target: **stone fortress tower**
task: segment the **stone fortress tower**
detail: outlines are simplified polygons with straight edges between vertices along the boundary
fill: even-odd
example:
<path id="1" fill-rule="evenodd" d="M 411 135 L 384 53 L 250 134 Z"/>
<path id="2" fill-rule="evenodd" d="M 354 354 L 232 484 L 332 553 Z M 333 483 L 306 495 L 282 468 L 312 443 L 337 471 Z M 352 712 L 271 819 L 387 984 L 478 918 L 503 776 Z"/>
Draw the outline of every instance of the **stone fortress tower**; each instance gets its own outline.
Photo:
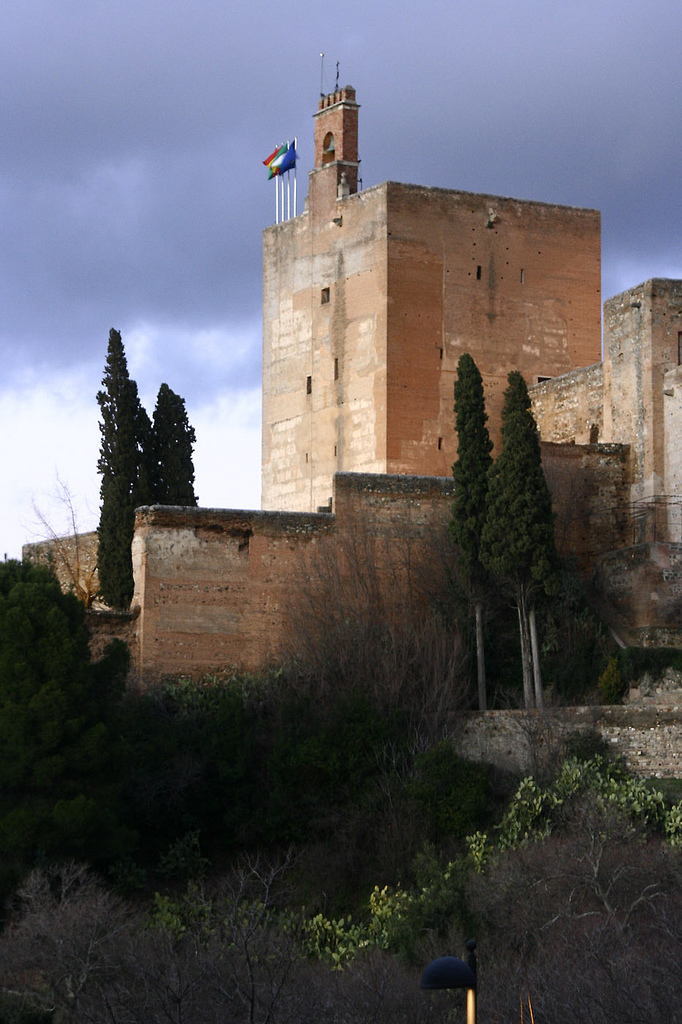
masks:
<path id="1" fill-rule="evenodd" d="M 557 545 L 562 554 L 572 554 L 603 616 L 622 640 L 636 646 L 682 646 L 682 280 L 652 279 L 605 302 L 602 363 L 600 322 L 600 216 L 593 210 L 389 182 L 359 192 L 358 106 L 352 86 L 322 97 L 315 117 L 315 159 L 304 213 L 265 230 L 263 238 L 263 435 L 261 511 L 164 507 L 138 508 L 132 549 L 135 591 L 127 636 L 139 679 L 222 670 L 233 665 L 255 668 L 280 657 L 288 639 L 288 612 L 311 556 L 325 544 L 336 558 L 360 521 L 374 536 L 400 540 L 425 553 L 451 514 L 456 437 L 454 432 L 453 387 L 459 355 L 471 352 L 483 375 L 491 436 L 499 446 L 502 395 L 509 370 L 520 369 L 528 383 L 542 442 L 543 465 L 553 499 Z M 25 548 L 27 557 L 47 557 L 40 544 Z"/>
<path id="2" fill-rule="evenodd" d="M 633 518 L 634 538 L 641 534 L 644 522 L 650 539 L 682 543 L 682 281 L 655 278 L 610 299 L 604 305 L 604 355 L 603 362 L 536 386 L 531 393 L 536 417 L 543 441 L 583 445 L 599 441 L 601 446 L 618 444 L 628 446 L 628 483 L 622 495 L 623 511 Z"/>
<path id="3" fill-rule="evenodd" d="M 510 368 L 520 368 L 530 386 L 601 360 L 600 216 L 597 211 L 389 182 L 358 192 L 358 107 L 354 88 L 348 86 L 321 98 L 315 118 L 315 164 L 304 214 L 266 229 L 263 248 L 263 420 L 262 508 L 306 511 L 329 506 L 336 471 L 447 476 L 456 455 L 453 412 L 453 384 L 460 354 L 472 352 L 483 375 L 493 440 L 498 442 L 502 395 Z"/>
<path id="4" fill-rule="evenodd" d="M 597 211 L 389 182 L 359 192 L 358 107 L 350 85 L 322 98 L 315 116 L 315 159 L 304 213 L 264 230 L 262 511 L 147 507 L 138 511 L 133 545 L 135 662 L 141 680 L 179 672 L 195 674 L 235 664 L 255 668 L 279 656 L 288 639 L 287 612 L 308 560 L 323 543 L 338 552 L 360 520 L 376 535 L 406 537 L 418 555 L 451 515 L 455 445 L 452 386 L 460 354 L 470 351 L 483 374 L 492 437 L 499 445 L 501 397 L 509 370 L 519 368 L 527 380 L 543 443 L 543 463 L 555 504 L 557 541 L 562 553 L 574 553 L 604 616 L 629 644 L 682 646 L 682 281 L 651 280 L 606 302 L 604 317 L 604 362 L 600 362 L 600 219 Z"/>

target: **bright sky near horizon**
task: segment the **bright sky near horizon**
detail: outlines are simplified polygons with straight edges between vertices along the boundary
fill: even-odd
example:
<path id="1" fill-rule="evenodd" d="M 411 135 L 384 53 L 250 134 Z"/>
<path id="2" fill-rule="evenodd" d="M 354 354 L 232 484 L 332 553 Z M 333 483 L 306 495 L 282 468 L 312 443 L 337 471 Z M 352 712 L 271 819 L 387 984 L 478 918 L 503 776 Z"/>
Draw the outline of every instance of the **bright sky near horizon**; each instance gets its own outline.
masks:
<path id="1" fill-rule="evenodd" d="M 19 557 L 22 543 L 42 535 L 31 507 L 33 499 L 61 530 L 63 511 L 50 505 L 58 476 L 75 497 L 82 529 L 94 527 L 98 516 L 98 409 L 96 404 L 111 326 L 121 330 L 131 371 L 150 415 L 162 381 L 184 397 L 196 435 L 196 489 L 202 506 L 259 507 L 260 493 L 261 231 L 275 220 L 274 186 L 261 162 L 279 142 L 297 135 L 299 210 L 305 197 L 324 50 L 323 90 L 332 91 L 340 61 L 340 84 L 353 84 L 360 104 L 361 171 L 365 188 L 388 179 L 601 209 L 604 298 L 653 276 L 682 278 L 682 234 L 679 45 L 682 40 L 682 6 L 678 0 L 576 0 L 568 5 L 532 0 L 521 6 L 494 0 L 465 5 L 441 0 L 357 2 L 326 6 L 304 0 L 262 7 L 206 0 L 107 4 L 68 0 L 25 0 L 4 11 L 0 66 L 3 124 L 0 169 L 0 301 L 2 483 L 0 493 L 0 556 Z"/>

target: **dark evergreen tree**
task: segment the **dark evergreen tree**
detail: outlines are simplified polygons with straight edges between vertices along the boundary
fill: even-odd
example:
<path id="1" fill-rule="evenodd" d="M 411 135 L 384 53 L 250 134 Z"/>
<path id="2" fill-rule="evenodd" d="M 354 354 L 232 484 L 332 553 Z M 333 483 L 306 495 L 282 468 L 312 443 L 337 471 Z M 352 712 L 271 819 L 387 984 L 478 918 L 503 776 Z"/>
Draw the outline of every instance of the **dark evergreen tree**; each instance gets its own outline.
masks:
<path id="1" fill-rule="evenodd" d="M 100 425 L 101 443 L 98 471 L 101 475 L 101 509 L 99 527 L 98 568 L 101 596 L 107 605 L 122 610 L 129 606 L 133 591 L 131 548 L 134 526 L 134 510 L 139 505 L 149 503 L 151 495 L 144 452 L 148 448 L 151 429 L 149 418 L 140 403 L 136 383 L 129 378 L 124 349 L 119 331 L 111 329 L 102 389 L 97 396 L 102 418 Z"/>
<path id="2" fill-rule="evenodd" d="M 20 869 L 36 855 L 105 861 L 129 850 L 134 837 L 119 825 L 117 806 L 126 758 L 115 716 L 124 685 L 128 653 L 118 640 L 103 661 L 91 664 L 84 607 L 73 594 L 65 594 L 48 569 L 28 563 L 8 562 L 0 565 L 0 849 L 4 870 Z"/>
<path id="3" fill-rule="evenodd" d="M 487 426 L 482 378 L 474 360 L 470 354 L 464 353 L 459 360 L 454 390 L 455 425 L 458 438 L 458 458 L 452 468 L 456 487 L 450 526 L 451 534 L 459 549 L 460 563 L 475 611 L 479 709 L 486 710 L 486 683 L 482 620 L 484 587 L 486 574 L 480 559 L 481 534 L 485 520 L 488 488 L 488 475 L 492 462 L 491 452 L 492 448 Z"/>
<path id="4" fill-rule="evenodd" d="M 151 433 L 148 459 L 152 499 L 154 503 L 167 505 L 196 506 L 198 502 L 194 490 L 194 470 L 192 456 L 196 433 L 188 421 L 184 400 L 163 383 L 158 394 Z"/>
<path id="5" fill-rule="evenodd" d="M 535 620 L 535 604 L 540 594 L 553 592 L 557 584 L 557 557 L 554 542 L 551 500 L 542 468 L 539 434 L 531 410 L 527 385 L 519 371 L 509 373 L 502 414 L 502 448 L 490 471 L 486 518 L 481 537 L 481 559 L 486 567 L 507 585 L 518 610 L 523 664 L 524 699 L 527 707 L 542 706 L 542 691 Z M 533 692 L 533 671 L 535 678 L 535 696 Z"/>

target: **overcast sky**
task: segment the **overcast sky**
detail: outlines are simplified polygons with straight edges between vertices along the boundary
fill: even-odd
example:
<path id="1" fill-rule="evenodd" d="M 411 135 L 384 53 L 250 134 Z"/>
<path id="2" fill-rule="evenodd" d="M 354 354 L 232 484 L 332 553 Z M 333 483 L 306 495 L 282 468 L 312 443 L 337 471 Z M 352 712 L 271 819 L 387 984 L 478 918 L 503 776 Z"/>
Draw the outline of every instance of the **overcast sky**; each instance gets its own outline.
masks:
<path id="1" fill-rule="evenodd" d="M 58 475 L 76 499 L 82 529 L 98 520 L 98 392 L 111 326 L 121 330 L 130 368 L 150 415 L 162 381 L 184 397 L 196 435 L 196 489 L 202 506 L 259 507 L 260 495 L 261 231 L 274 220 L 274 189 L 261 162 L 281 140 L 298 135 L 300 208 L 312 162 L 313 117 L 320 90 L 320 50 L 325 52 L 323 90 L 332 91 L 340 61 L 340 83 L 356 86 L 360 110 L 360 151 L 365 188 L 388 179 L 596 208 L 602 212 L 604 298 L 653 276 L 682 277 L 682 206 L 680 202 L 682 5 L 679 0 L 595 0 L 457 3 L 452 0 L 347 0 L 332 5 L 304 0 L 254 4 L 208 0 L 58 0 L 24 0 L 5 4 L 0 42 L 0 302 L 2 483 L 0 493 L 0 552 L 15 558 L 37 532 L 32 500 L 61 528 L 59 506 L 50 506 Z"/>

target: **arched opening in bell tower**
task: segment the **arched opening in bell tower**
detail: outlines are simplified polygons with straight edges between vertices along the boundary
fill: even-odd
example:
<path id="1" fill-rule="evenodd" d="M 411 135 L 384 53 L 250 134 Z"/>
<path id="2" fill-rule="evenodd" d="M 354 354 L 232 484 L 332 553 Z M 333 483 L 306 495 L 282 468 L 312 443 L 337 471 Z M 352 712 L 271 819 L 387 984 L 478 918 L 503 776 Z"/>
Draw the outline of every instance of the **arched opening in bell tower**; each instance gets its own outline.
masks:
<path id="1" fill-rule="evenodd" d="M 332 132 L 328 132 L 325 136 L 323 142 L 322 163 L 327 164 L 335 161 L 336 157 L 334 136 Z"/>

